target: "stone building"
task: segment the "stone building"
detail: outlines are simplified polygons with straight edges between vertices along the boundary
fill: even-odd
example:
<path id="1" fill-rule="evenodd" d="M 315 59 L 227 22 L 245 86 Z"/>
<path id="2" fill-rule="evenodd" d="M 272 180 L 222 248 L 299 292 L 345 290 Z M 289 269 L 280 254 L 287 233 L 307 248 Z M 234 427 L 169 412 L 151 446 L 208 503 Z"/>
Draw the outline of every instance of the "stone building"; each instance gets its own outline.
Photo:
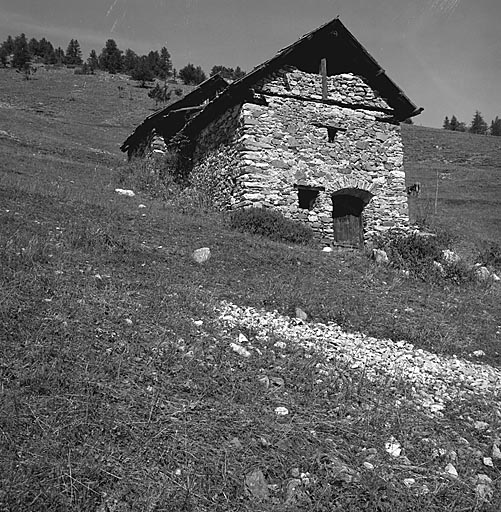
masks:
<path id="1" fill-rule="evenodd" d="M 242 78 L 230 84 L 216 76 L 205 82 L 188 96 L 146 119 L 124 143 L 122 148 L 129 156 L 154 152 L 161 155 L 169 143 L 181 137 L 189 142 L 191 167 L 189 179 L 192 184 L 206 190 L 220 209 L 235 209 L 253 206 L 277 209 L 289 218 L 308 223 L 322 240 L 335 245 L 360 246 L 376 232 L 393 227 L 404 228 L 409 224 L 400 122 L 422 112 L 405 95 L 340 21 L 336 18 L 280 51 L 275 57 L 259 66 Z"/>

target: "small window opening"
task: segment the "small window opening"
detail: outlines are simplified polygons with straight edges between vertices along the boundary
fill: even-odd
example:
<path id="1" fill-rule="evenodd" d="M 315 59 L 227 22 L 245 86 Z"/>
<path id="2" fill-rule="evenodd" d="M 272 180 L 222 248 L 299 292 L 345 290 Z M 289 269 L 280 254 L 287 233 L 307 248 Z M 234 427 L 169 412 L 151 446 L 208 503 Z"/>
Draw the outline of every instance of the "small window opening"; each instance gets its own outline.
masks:
<path id="1" fill-rule="evenodd" d="M 298 192 L 299 208 L 304 209 L 311 210 L 314 208 L 315 202 L 319 194 L 319 190 L 305 187 L 298 187 Z"/>

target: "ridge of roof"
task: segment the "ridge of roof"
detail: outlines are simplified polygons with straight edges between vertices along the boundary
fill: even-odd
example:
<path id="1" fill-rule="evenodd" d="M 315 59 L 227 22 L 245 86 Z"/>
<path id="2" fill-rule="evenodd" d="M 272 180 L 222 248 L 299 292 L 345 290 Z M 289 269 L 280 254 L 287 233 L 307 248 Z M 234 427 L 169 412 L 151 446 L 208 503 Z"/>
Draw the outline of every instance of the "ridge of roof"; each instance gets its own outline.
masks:
<path id="1" fill-rule="evenodd" d="M 188 121 L 180 132 L 188 135 L 192 134 L 209 118 L 219 104 L 222 108 L 238 98 L 243 99 L 248 95 L 252 86 L 271 73 L 286 64 L 289 57 L 302 46 L 316 39 L 321 42 L 321 38 L 330 36 L 338 40 L 345 39 L 347 47 L 359 53 L 363 60 L 359 61 L 359 65 L 369 68 L 367 75 L 362 75 L 373 89 L 377 90 L 394 110 L 396 120 L 402 120 L 420 114 L 423 109 L 417 107 L 393 81 L 387 76 L 385 71 L 372 56 L 337 17 L 304 35 L 292 44 L 281 49 L 274 56 L 258 66 L 242 77 L 229 85 L 223 90 L 200 112 Z"/>

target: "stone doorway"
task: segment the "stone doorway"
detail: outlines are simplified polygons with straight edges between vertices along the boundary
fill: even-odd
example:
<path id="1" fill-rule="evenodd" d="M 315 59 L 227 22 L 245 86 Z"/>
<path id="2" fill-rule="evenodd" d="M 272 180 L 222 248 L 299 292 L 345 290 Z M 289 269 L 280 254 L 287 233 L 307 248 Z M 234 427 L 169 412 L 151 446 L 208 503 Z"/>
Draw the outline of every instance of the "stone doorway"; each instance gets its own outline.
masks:
<path id="1" fill-rule="evenodd" d="M 334 241 L 335 245 L 350 247 L 362 248 L 364 244 L 363 223 L 363 210 L 373 196 L 370 192 L 360 189 L 346 188 L 336 191 L 331 195 L 333 207 L 332 214 L 333 219 Z"/>

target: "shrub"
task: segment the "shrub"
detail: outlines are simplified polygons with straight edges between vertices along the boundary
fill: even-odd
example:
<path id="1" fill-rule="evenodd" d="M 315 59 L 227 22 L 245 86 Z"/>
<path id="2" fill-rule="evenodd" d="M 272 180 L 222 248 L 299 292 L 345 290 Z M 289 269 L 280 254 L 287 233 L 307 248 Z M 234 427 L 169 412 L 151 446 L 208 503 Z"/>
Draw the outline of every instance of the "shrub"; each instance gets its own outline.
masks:
<path id="1" fill-rule="evenodd" d="M 140 158 L 135 158 L 118 168 L 118 183 L 134 190 L 139 190 L 146 193 L 151 197 L 165 200 L 176 196 L 180 193 L 180 188 L 170 171 L 168 161 L 164 159 Z"/>
<path id="2" fill-rule="evenodd" d="M 390 231 L 378 236 L 374 241 L 375 247 L 386 251 L 391 265 L 398 269 L 408 271 L 412 274 L 426 281 L 433 281 L 447 279 L 459 284 L 472 280 L 473 276 L 471 269 L 464 261 L 444 261 L 443 251 L 449 247 L 452 241 L 451 237 L 448 233 L 428 234 L 419 233 L 405 234 Z"/>
<path id="3" fill-rule="evenodd" d="M 478 262 L 485 266 L 491 266 L 501 270 L 501 244 L 496 242 L 492 242 L 481 250 L 478 258 Z"/>
<path id="4" fill-rule="evenodd" d="M 247 208 L 249 209 L 237 210 L 230 215 L 230 226 L 238 231 L 261 235 L 276 241 L 299 244 L 310 244 L 313 238 L 313 232 L 311 228 L 299 222 L 286 219 L 283 215 L 276 211 L 262 208 Z"/>

